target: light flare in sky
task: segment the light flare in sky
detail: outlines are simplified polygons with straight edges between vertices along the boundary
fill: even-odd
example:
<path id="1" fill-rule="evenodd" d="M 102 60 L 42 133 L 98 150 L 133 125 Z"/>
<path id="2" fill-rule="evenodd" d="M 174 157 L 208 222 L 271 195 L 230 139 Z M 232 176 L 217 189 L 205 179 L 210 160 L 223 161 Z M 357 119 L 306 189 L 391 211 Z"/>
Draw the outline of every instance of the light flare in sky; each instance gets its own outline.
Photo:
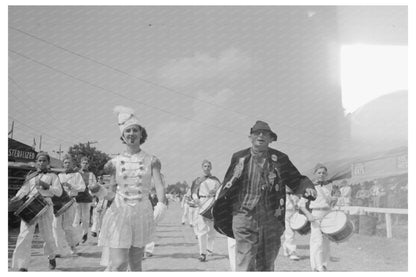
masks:
<path id="1" fill-rule="evenodd" d="M 372 45 L 357 44 L 355 45 L 345 45 L 341 47 L 341 76 L 342 102 L 346 113 L 354 112 L 357 108 L 382 95 L 399 90 L 407 90 L 408 86 L 408 46 Z"/>

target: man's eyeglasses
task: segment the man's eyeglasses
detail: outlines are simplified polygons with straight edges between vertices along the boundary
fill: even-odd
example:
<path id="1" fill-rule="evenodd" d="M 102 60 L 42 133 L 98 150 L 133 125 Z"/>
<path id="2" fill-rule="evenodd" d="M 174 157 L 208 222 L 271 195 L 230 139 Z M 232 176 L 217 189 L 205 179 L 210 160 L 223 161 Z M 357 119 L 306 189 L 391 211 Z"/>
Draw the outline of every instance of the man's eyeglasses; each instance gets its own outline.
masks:
<path id="1" fill-rule="evenodd" d="M 262 135 L 265 136 L 271 137 L 271 132 L 266 130 L 257 130 L 259 131 L 254 131 L 253 130 L 252 135 L 256 136 L 260 136 L 261 133 Z"/>

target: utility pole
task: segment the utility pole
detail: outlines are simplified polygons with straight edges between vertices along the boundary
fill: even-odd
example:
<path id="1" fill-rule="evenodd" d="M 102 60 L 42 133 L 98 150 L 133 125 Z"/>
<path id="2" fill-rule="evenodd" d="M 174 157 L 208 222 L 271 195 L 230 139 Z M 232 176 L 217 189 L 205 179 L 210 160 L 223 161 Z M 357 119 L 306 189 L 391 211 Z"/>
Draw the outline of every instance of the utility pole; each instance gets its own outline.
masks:
<path id="1" fill-rule="evenodd" d="M 97 141 L 87 141 L 87 146 L 89 149 L 90 145 L 91 144 L 95 144 L 99 142 Z"/>
<path id="2" fill-rule="evenodd" d="M 11 135 L 12 140 L 13 139 L 14 125 L 14 121 L 12 121 L 12 124 L 11 129 L 8 134 Z"/>
<path id="3" fill-rule="evenodd" d="M 60 151 L 56 151 L 54 150 L 53 152 L 57 153 L 59 157 L 59 160 L 61 160 L 61 155 L 63 152 L 61 149 L 61 145 L 60 143 L 59 150 Z"/>

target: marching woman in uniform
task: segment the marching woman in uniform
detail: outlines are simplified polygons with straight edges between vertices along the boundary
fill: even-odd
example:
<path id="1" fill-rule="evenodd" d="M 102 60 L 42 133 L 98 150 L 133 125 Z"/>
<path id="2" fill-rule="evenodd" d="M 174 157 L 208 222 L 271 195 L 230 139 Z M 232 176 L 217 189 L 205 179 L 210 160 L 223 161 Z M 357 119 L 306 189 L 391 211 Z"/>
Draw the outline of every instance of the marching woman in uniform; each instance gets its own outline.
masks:
<path id="1" fill-rule="evenodd" d="M 110 189 L 100 186 L 98 190 L 94 187 L 90 187 L 90 191 L 98 196 L 103 194 L 108 199 L 115 199 L 104 216 L 101 232 L 99 236 L 98 245 L 103 247 L 103 257 L 108 249 L 109 254 L 108 271 L 142 271 L 142 259 L 145 245 L 153 241 L 155 234 L 155 223 L 159 221 L 167 208 L 163 181 L 161 175 L 161 164 L 158 158 L 142 150 L 141 145 L 147 140 L 147 132 L 140 124 L 133 110 L 125 107 L 117 106 L 114 110 L 118 115 L 118 124 L 120 129 L 122 142 L 126 147 L 126 151 L 112 159 L 105 165 L 104 170 L 116 181 Z M 159 201 L 153 209 L 148 197 L 152 186 L 151 180 L 153 179 Z"/>
<path id="2" fill-rule="evenodd" d="M 310 202 L 309 208 L 313 211 L 310 212 L 306 207 L 307 201 L 304 197 L 299 200 L 299 207 L 304 213 L 311 223 L 310 250 L 310 260 L 312 271 L 327 271 L 328 264 L 330 256 L 330 240 L 325 236 L 323 234 L 320 227 L 320 223 L 323 217 L 330 212 L 337 200 L 336 198 L 331 197 L 332 191 L 332 184 L 326 181 L 327 174 L 327 168 L 325 165 L 318 163 L 314 169 L 314 175 L 315 179 L 314 182 L 317 193 L 317 196 L 315 200 Z"/>
<path id="3" fill-rule="evenodd" d="M 23 185 L 17 193 L 11 200 L 12 203 L 24 198 L 25 196 L 32 197 L 39 193 L 44 199 L 48 205 L 47 209 L 34 223 L 30 225 L 23 220 L 21 221 L 20 232 L 18 236 L 15 249 L 13 253 L 12 264 L 12 268 L 21 271 L 27 271 L 30 261 L 31 250 L 33 235 L 35 230 L 35 226 L 38 224 L 40 234 L 45 242 L 45 255 L 48 255 L 50 269 L 55 269 L 56 265 L 55 255 L 57 250 L 52 233 L 53 211 L 52 196 L 60 196 L 62 193 L 62 188 L 58 178 L 54 173 L 48 171 L 48 167 L 50 162 L 50 156 L 45 152 L 38 152 L 36 159 L 37 171 L 31 173 L 27 176 Z"/>
<path id="4" fill-rule="evenodd" d="M 195 227 L 194 229 L 198 239 L 200 254 L 199 260 L 202 262 L 206 261 L 206 255 L 213 255 L 214 239 L 215 241 L 216 231 L 213 225 L 213 221 L 204 217 L 200 214 L 208 205 L 214 198 L 218 189 L 221 185 L 219 179 L 211 175 L 212 163 L 205 159 L 202 163 L 203 176 L 195 179 L 192 185 L 192 197 L 194 201 L 198 204 L 195 215 L 194 221 Z"/>
<path id="5" fill-rule="evenodd" d="M 87 239 L 90 221 L 90 212 L 92 200 L 92 196 L 89 192 L 88 187 L 89 185 L 94 186 L 97 182 L 96 178 L 94 174 L 88 170 L 89 165 L 89 161 L 88 157 L 82 157 L 80 161 L 80 168 L 79 172 L 83 179 L 86 187 L 84 191 L 77 193 L 79 194 L 75 197 L 77 204 L 75 218 L 73 224 L 74 227 L 81 225 L 83 232 L 82 239 L 82 243 L 85 243 Z"/>
<path id="6" fill-rule="evenodd" d="M 55 217 L 53 223 L 53 233 L 55 240 L 57 246 L 60 251 L 64 252 L 65 246 L 65 239 L 70 248 L 71 254 L 76 255 L 77 253 L 76 246 L 79 242 L 81 234 L 79 234 L 77 229 L 73 225 L 74 220 L 76 211 L 76 203 L 74 203 L 66 209 L 61 215 Z M 82 177 L 80 173 L 74 171 L 73 166 L 73 161 L 70 155 L 66 154 L 63 158 L 63 166 L 66 172 L 59 173 L 58 176 L 63 188 L 68 195 L 68 196 L 72 198 L 78 195 L 78 193 L 84 191 L 86 186 Z"/>

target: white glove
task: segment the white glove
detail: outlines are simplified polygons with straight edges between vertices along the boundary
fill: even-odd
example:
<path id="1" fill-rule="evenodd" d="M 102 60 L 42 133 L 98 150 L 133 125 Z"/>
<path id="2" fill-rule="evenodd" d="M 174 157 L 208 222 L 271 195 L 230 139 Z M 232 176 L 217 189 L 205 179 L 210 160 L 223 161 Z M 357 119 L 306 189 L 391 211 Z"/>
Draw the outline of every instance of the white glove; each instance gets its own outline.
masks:
<path id="1" fill-rule="evenodd" d="M 161 202 L 158 202 L 154 208 L 154 221 L 157 223 L 161 221 L 164 215 L 166 210 L 167 210 L 167 206 Z"/>

